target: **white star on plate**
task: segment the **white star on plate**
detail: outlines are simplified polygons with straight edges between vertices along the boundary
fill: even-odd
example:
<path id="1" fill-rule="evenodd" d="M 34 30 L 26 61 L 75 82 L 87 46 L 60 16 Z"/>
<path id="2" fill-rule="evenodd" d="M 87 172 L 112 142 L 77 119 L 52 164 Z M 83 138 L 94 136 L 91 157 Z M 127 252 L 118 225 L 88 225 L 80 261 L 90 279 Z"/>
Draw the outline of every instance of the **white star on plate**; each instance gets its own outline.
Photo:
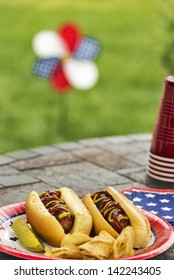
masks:
<path id="1" fill-rule="evenodd" d="M 154 203 L 150 202 L 151 203 L 146 203 L 148 207 L 149 206 L 156 206 L 158 204 Z"/>
<path id="2" fill-rule="evenodd" d="M 170 202 L 170 200 L 164 199 L 162 199 L 158 200 L 162 203 L 166 203 Z"/>
<path id="3" fill-rule="evenodd" d="M 163 218 L 168 219 L 172 219 L 173 217 L 168 215 L 167 216 L 163 216 Z"/>
<path id="4" fill-rule="evenodd" d="M 153 194 L 149 193 L 150 194 L 145 194 L 145 196 L 151 198 L 153 198 L 157 195 Z"/>
<path id="5" fill-rule="evenodd" d="M 143 199 L 136 197 L 132 200 L 135 202 L 139 202 Z"/>
<path id="6" fill-rule="evenodd" d="M 162 207 L 160 208 L 164 211 L 169 211 L 173 208 L 166 207 Z"/>

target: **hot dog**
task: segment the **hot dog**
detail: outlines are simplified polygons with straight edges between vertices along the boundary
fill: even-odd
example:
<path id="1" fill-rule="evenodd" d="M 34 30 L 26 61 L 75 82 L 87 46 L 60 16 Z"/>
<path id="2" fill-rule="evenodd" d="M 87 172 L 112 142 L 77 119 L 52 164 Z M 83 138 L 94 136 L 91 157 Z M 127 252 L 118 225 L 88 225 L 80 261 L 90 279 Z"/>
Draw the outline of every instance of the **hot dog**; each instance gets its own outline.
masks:
<path id="1" fill-rule="evenodd" d="M 51 245 L 56 246 L 60 246 L 62 240 L 65 238 L 67 234 L 80 234 L 89 235 L 91 231 L 92 225 L 92 218 L 89 212 L 81 200 L 76 193 L 72 190 L 68 188 L 62 188 L 52 191 L 46 191 L 40 194 L 34 191 L 29 194 L 26 200 L 26 213 L 28 221 L 35 232 L 46 242 Z"/>
<path id="2" fill-rule="evenodd" d="M 74 215 L 70 213 L 69 209 L 68 209 L 66 204 L 65 201 L 60 199 L 61 195 L 61 194 L 60 190 L 56 190 L 54 191 L 46 191 L 40 194 L 39 195 L 40 198 L 42 202 L 50 214 L 52 214 L 60 224 L 63 228 L 65 233 L 69 233 L 72 227 L 73 227 L 74 219 Z"/>
<path id="3" fill-rule="evenodd" d="M 150 224 L 148 220 L 141 210 L 139 209 L 129 200 L 121 193 L 117 191 L 111 187 L 106 187 L 105 189 L 92 195 L 88 193 L 84 196 L 83 201 L 86 206 L 90 212 L 92 216 L 93 220 L 93 226 L 95 234 L 99 234 L 100 230 L 105 230 L 109 233 L 116 239 L 123 229 L 128 226 L 131 225 L 134 231 L 134 248 L 144 248 L 148 245 L 150 238 Z"/>

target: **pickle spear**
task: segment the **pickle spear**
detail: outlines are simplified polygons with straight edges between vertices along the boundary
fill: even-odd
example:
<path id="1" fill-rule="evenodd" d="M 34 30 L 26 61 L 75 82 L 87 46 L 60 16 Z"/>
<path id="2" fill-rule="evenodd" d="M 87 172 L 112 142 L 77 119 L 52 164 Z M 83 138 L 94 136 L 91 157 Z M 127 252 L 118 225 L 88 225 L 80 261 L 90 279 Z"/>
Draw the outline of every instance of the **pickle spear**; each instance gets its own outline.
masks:
<path id="1" fill-rule="evenodd" d="M 27 223 L 23 221 L 21 217 L 20 217 L 16 219 L 11 226 L 13 230 L 17 236 L 19 240 L 28 250 L 36 252 L 42 252 L 44 251 L 44 247 L 40 240 L 37 237 L 31 229 L 27 224 Z"/>

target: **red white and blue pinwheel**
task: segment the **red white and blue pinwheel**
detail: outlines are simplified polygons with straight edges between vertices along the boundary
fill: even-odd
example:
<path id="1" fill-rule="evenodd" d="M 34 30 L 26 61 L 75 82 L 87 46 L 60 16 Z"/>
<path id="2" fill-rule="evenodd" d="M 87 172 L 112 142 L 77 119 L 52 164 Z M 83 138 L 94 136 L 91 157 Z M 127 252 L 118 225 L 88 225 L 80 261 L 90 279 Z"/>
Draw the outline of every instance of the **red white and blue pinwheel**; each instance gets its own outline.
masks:
<path id="1" fill-rule="evenodd" d="M 94 61 L 98 55 L 100 51 L 101 47 L 99 42 L 94 39 L 89 37 L 83 36 L 81 29 L 76 24 L 72 23 L 64 23 L 56 32 L 48 30 L 42 31 L 38 33 L 34 36 L 32 44 L 33 50 L 37 57 L 34 63 L 33 70 L 34 75 L 42 79 L 48 79 L 55 90 L 61 94 L 66 93 L 69 89 L 74 88 L 80 90 L 87 90 L 93 87 L 97 82 L 99 77 L 99 73 L 98 68 Z"/>

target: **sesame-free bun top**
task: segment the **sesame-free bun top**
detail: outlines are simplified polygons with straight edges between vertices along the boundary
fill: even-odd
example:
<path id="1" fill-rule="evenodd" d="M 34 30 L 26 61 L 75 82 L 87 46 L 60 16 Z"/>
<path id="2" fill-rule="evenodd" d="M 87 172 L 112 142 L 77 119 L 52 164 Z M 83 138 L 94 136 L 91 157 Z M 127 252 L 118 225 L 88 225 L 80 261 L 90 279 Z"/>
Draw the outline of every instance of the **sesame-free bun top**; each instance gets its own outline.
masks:
<path id="1" fill-rule="evenodd" d="M 129 200 L 122 194 L 111 187 L 107 187 L 103 190 L 106 191 L 111 195 L 114 200 L 118 202 L 129 218 L 130 222 L 131 225 L 134 231 L 134 248 L 144 248 L 148 245 L 150 238 L 150 224 L 147 218 L 141 210 L 139 209 Z M 86 206 L 90 212 L 93 218 L 93 226 L 95 234 L 99 234 L 100 230 L 105 230 L 114 237 L 117 238 L 119 234 L 116 231 L 104 218 L 97 208 L 92 199 L 90 194 L 89 193 L 84 196 L 83 201 Z"/>
<path id="2" fill-rule="evenodd" d="M 90 212 L 93 219 L 93 229 L 95 234 L 97 235 L 101 232 L 100 231 L 104 230 L 106 231 L 115 238 L 118 237 L 119 233 L 107 222 L 97 208 L 92 199 L 90 194 L 88 193 L 84 196 L 83 201 L 84 203 Z"/>
<path id="3" fill-rule="evenodd" d="M 130 223 L 133 228 L 135 236 L 134 237 L 134 248 L 143 248 L 147 247 L 150 239 L 151 230 L 149 221 L 142 211 L 138 208 L 124 195 L 113 188 L 111 187 L 106 187 L 104 190 L 106 191 L 117 201 L 128 216 L 130 220 Z"/>
<path id="4" fill-rule="evenodd" d="M 63 228 L 53 215 L 50 214 L 43 204 L 38 194 L 34 191 L 32 191 L 28 196 L 26 200 L 26 212 L 27 218 L 29 222 L 33 229 L 38 235 L 40 237 L 47 243 L 53 246 L 59 246 L 61 241 L 63 238 L 65 234 Z"/>
<path id="5" fill-rule="evenodd" d="M 65 237 L 66 235 L 63 228 L 54 216 L 49 213 L 42 202 L 37 192 L 33 191 L 27 196 L 26 202 L 26 212 L 27 218 L 30 224 L 36 233 L 46 242 L 51 245 L 56 246 L 60 246 L 61 242 Z M 75 217 L 73 226 L 69 234 L 73 234 L 78 233 L 83 233 L 89 235 L 91 231 L 92 227 L 92 218 L 88 210 L 76 193 L 72 190 L 68 188 L 61 188 L 57 190 L 59 190 L 61 194 L 60 199 L 65 201 L 66 205 L 70 212 Z"/>

